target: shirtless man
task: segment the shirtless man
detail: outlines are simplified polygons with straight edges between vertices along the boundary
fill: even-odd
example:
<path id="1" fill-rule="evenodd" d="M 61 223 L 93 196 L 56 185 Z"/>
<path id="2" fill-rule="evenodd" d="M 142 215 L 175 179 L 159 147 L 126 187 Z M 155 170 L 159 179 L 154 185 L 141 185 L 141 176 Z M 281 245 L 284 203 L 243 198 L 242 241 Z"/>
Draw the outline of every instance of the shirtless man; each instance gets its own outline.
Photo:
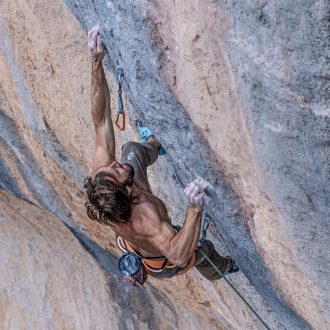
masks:
<path id="1" fill-rule="evenodd" d="M 162 256 L 164 263 L 159 267 L 153 263 L 148 269 L 148 275 L 159 277 L 170 277 L 182 274 L 194 265 L 207 279 L 212 280 L 221 278 L 202 256 L 197 248 L 200 233 L 204 191 L 209 185 L 204 179 L 198 178 L 189 184 L 184 193 L 187 198 L 189 205 L 184 223 L 180 230 L 175 229 L 169 218 L 164 203 L 152 193 L 147 178 L 147 167 L 155 162 L 162 147 L 150 130 L 145 127 L 140 127 L 140 136 L 147 142 L 139 143 L 131 141 L 123 144 L 121 162 L 117 162 L 115 158 L 115 139 L 110 106 L 110 94 L 102 65 L 103 47 L 98 25 L 88 32 L 88 45 L 92 61 L 91 110 L 96 133 L 96 144 L 93 165 L 93 175 L 85 180 L 85 186 L 88 198 L 86 204 L 88 216 L 93 220 L 110 226 L 121 240 L 122 250 L 127 251 L 133 251 L 145 260 L 157 260 Z M 205 241 L 200 248 L 212 259 L 222 272 L 228 273 L 235 272 L 237 267 L 233 260 L 229 257 L 223 257 L 218 254 L 210 241 Z"/>

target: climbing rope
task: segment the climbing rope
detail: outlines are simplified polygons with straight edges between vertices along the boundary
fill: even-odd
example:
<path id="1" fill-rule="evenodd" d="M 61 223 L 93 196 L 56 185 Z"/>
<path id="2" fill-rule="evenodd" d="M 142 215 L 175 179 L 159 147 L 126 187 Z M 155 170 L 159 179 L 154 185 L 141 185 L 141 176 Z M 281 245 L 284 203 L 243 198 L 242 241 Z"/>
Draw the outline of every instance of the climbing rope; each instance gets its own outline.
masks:
<path id="1" fill-rule="evenodd" d="M 199 250 L 203 256 L 212 266 L 215 270 L 234 291 L 257 318 L 264 326 L 267 330 L 271 330 L 270 328 L 265 322 L 253 308 L 245 299 L 234 286 L 224 275 L 210 259 L 202 250 Z M 202 236 L 200 240 L 198 241 L 201 243 L 206 240 L 206 235 L 210 222 L 211 218 L 203 209 L 202 218 L 203 222 L 202 231 Z M 173 169 L 175 173 L 176 177 L 182 186 L 184 186 L 184 184 L 180 179 L 180 177 L 176 171 L 176 167 L 174 165 Z M 171 154 L 167 153 L 167 157 L 170 158 L 173 164 L 173 166 L 176 162 L 170 155 Z M 186 168 L 191 175 L 195 176 L 193 172 L 188 168 Z"/>
<path id="2" fill-rule="evenodd" d="M 270 328 L 263 320 L 253 308 L 244 298 L 233 285 L 223 274 L 216 266 L 206 254 L 201 250 L 198 252 L 201 252 L 203 256 L 213 267 L 217 272 L 226 282 L 235 292 L 241 299 L 246 305 L 261 322 L 265 327 L 266 329 L 271 330 Z"/>
<path id="3" fill-rule="evenodd" d="M 245 299 L 233 285 L 224 275 L 212 261 L 201 249 L 199 251 L 203 256 L 211 265 L 215 270 L 225 281 L 234 291 L 241 299 L 257 318 L 259 319 L 266 329 L 271 330 L 270 328 L 253 308 Z M 201 243 L 206 240 L 206 232 L 208 228 L 210 221 L 210 217 L 203 209 L 203 222 L 202 233 L 202 237 L 199 242 Z"/>
<path id="4" fill-rule="evenodd" d="M 122 88 L 123 74 L 123 70 L 122 68 L 118 66 L 116 69 L 115 74 L 117 78 L 118 82 L 118 104 L 117 113 L 115 117 L 115 124 L 118 130 L 123 131 L 125 130 L 125 113 L 123 105 L 122 94 Z M 122 117 L 122 124 L 120 127 L 119 121 L 121 115 Z"/>

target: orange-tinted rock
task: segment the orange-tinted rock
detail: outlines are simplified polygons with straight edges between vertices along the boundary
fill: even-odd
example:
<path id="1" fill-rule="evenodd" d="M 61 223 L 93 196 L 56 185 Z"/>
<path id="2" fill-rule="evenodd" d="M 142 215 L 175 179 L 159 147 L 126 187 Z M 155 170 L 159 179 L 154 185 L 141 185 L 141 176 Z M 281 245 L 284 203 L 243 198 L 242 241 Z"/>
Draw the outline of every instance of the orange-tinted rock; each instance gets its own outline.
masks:
<path id="1" fill-rule="evenodd" d="M 106 274 L 90 254 L 82 249 L 78 241 L 74 239 L 68 228 L 49 212 L 32 204 L 14 197 L 0 189 L 0 238 L 1 242 L 0 285 L 1 295 L 0 299 L 1 323 L 3 329 L 74 329 L 109 328 L 115 324 L 116 316 L 115 306 L 108 303 L 112 298 L 111 291 L 107 288 L 108 282 Z"/>
<path id="2" fill-rule="evenodd" d="M 315 184 L 323 178 L 322 155 L 326 146 L 325 135 L 310 134 L 305 127 L 319 122 L 320 133 L 326 132 L 327 109 L 311 98 L 289 53 L 300 48 L 276 44 L 277 33 L 286 25 L 273 12 L 282 12 L 275 1 L 259 1 L 247 8 L 235 1 L 223 5 L 213 2 L 170 2 L 107 3 L 106 9 L 98 2 L 67 1 L 83 27 L 88 29 L 98 20 L 110 57 L 104 60 L 112 71 L 117 63 L 125 67 L 124 95 L 129 124 L 125 134 L 116 132 L 118 157 L 122 143 L 137 136 L 133 123 L 136 117 L 143 117 L 158 135 L 168 151 L 149 171 L 153 192 L 165 201 L 173 222 L 182 223 L 185 213 L 182 185 L 195 174 L 208 175 L 215 193 L 207 201 L 207 210 L 219 210 L 220 216 L 214 217 L 209 233 L 221 252 L 233 254 L 244 271 L 229 278 L 272 328 L 303 329 L 308 324 L 317 329 L 326 329 L 328 304 L 325 254 L 327 226 L 320 219 L 320 209 L 326 217 L 326 204 L 322 192 L 326 181 Z M 94 135 L 89 106 L 90 70 L 86 47 L 86 35 L 62 1 L 17 2 L 4 0 L 0 5 L 1 16 L 0 79 L 0 186 L 21 199 L 1 192 L 1 234 L 11 232 L 0 241 L 7 245 L 1 252 L 1 260 L 12 260 L 3 264 L 3 274 L 12 274 L 14 264 L 17 287 L 9 275 L 1 277 L 1 286 L 6 294 L 0 296 L 0 317 L 8 327 L 23 328 L 25 317 L 27 327 L 90 328 L 107 328 L 125 325 L 129 328 L 229 328 L 246 329 L 261 328 L 260 324 L 224 282 L 209 283 L 194 272 L 169 280 L 150 280 L 145 293 L 124 287 L 108 266 L 109 251 L 119 256 L 111 229 L 91 222 L 85 214 L 82 184 L 90 169 L 94 145 Z M 294 28 L 297 15 L 315 20 L 316 8 L 309 17 L 298 4 L 293 11 L 290 29 Z M 107 75 L 112 91 L 112 108 L 116 109 L 116 84 L 110 71 Z M 74 236 L 60 221 L 67 223 L 90 251 L 95 259 L 80 246 Z M 300 49 L 302 63 L 308 63 L 309 51 Z M 132 316 L 127 311 L 127 300 L 134 306 Z M 314 186 L 320 186 L 320 195 L 315 194 Z M 320 158 L 312 156 L 314 145 Z M 310 87 L 319 80 L 310 78 Z M 302 140 L 294 152 L 295 141 Z M 315 170 L 309 171 L 308 159 Z M 37 207 L 26 203 L 21 198 L 34 203 Z M 14 300 L 7 299 L 13 291 Z M 290 9 L 280 15 L 290 15 Z M 46 316 L 40 324 L 42 312 Z M 87 309 L 91 301 L 93 310 Z M 268 116 L 279 112 L 278 117 Z"/>

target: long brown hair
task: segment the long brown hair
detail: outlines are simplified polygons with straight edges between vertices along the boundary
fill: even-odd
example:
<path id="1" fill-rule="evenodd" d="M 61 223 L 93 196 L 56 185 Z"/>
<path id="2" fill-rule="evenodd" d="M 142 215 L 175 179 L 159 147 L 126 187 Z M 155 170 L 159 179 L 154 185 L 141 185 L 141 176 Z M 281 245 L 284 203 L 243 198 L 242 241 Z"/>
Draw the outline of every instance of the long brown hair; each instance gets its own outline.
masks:
<path id="1" fill-rule="evenodd" d="M 101 176 L 92 179 L 91 177 L 87 177 L 84 182 L 84 187 L 86 191 L 88 199 L 85 204 L 87 209 L 87 214 L 90 219 L 106 225 L 112 225 L 120 223 L 127 223 L 131 215 L 131 200 L 126 189 L 123 185 L 116 184 Z"/>

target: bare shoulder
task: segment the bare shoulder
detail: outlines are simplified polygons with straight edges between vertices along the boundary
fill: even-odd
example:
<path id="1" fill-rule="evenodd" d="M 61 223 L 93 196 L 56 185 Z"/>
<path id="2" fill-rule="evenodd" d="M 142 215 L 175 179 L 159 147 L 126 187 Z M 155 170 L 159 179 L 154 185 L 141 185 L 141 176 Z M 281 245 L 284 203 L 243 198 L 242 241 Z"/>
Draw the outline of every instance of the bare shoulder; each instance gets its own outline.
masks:
<path id="1" fill-rule="evenodd" d="M 142 211 L 142 223 L 146 225 L 145 232 L 146 241 L 164 255 L 165 255 L 168 250 L 171 239 L 175 236 L 176 233 L 171 224 L 167 221 L 168 219 L 164 219 L 158 210 L 156 205 L 152 203 L 146 203 Z"/>
<path id="2" fill-rule="evenodd" d="M 152 202 L 143 202 L 143 203 L 136 205 L 134 211 L 134 221 L 138 228 L 142 231 L 144 235 L 149 236 L 153 236 L 159 232 L 163 222 L 160 214 L 155 206 Z"/>

